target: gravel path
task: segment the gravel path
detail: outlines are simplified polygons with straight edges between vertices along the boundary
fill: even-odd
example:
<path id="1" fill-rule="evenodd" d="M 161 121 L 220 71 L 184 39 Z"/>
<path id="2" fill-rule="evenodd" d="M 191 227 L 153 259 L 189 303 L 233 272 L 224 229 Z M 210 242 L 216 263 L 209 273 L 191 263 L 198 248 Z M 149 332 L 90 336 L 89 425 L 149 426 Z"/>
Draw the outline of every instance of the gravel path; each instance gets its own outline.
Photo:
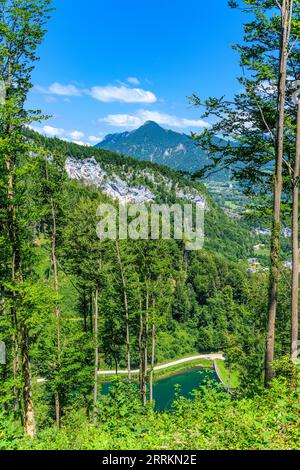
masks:
<path id="1" fill-rule="evenodd" d="M 174 361 L 161 365 L 154 367 L 154 371 L 162 370 L 176 365 L 181 364 L 195 360 L 209 360 L 214 361 L 218 359 L 224 360 L 225 359 L 223 354 L 219 354 L 213 353 L 212 354 L 208 354 L 192 356 Z M 113 370 L 100 370 L 99 372 L 98 370 L 98 375 L 115 375 L 117 371 Z M 128 370 L 118 370 L 118 374 L 123 375 L 128 374 Z M 133 374 L 137 374 L 139 373 L 139 369 L 135 370 L 132 370 L 131 373 Z"/>

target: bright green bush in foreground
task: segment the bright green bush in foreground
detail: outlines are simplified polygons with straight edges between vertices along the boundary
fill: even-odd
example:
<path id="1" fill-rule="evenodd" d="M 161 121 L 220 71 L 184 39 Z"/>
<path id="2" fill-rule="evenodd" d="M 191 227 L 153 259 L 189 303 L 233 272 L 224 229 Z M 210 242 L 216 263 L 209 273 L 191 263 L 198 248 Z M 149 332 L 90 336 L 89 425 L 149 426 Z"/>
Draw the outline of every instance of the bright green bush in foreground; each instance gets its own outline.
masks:
<path id="1" fill-rule="evenodd" d="M 118 383 L 109 396 L 99 403 L 99 423 L 95 427 L 86 415 L 85 410 L 71 410 L 64 418 L 62 428 L 59 432 L 55 427 L 40 431 L 37 438 L 31 441 L 23 438 L 14 431 L 11 425 L 4 426 L 2 421 L 0 432 L 0 449 L 20 449 L 81 450 L 90 449 L 94 450 L 173 449 L 195 449 L 300 449 L 300 414 L 299 391 L 294 387 L 289 386 L 284 379 L 275 379 L 272 388 L 250 398 L 239 398 L 231 396 L 223 391 L 208 387 L 195 392 L 195 402 L 178 397 L 173 412 L 155 413 L 151 409 L 143 410 L 133 388 L 131 400 L 128 400 L 128 384 Z"/>

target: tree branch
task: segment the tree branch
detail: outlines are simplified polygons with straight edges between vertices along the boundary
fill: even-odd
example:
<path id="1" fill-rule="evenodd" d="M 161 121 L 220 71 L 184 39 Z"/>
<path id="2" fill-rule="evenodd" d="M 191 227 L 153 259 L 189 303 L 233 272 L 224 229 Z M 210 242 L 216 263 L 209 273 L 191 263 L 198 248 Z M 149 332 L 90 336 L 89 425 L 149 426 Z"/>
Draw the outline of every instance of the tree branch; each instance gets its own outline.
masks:
<path id="1" fill-rule="evenodd" d="M 297 36 L 295 40 L 293 42 L 288 52 L 288 56 L 290 56 L 295 45 L 299 39 L 299 36 Z"/>
<path id="2" fill-rule="evenodd" d="M 266 128 L 270 134 L 272 138 L 274 141 L 275 143 L 275 138 L 274 134 L 270 128 L 265 118 L 264 112 L 263 111 L 259 103 L 257 101 L 256 103 L 257 105 L 259 110 L 264 124 L 265 124 Z"/>

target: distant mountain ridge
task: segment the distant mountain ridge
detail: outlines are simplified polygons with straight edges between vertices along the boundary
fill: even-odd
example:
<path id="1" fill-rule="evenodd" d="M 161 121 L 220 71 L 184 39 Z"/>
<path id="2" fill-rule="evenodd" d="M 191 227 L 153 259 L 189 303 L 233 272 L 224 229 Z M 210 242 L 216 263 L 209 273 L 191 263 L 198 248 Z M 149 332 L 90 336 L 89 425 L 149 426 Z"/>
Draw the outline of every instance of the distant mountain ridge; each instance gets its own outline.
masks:
<path id="1" fill-rule="evenodd" d="M 80 192 L 80 186 L 90 186 L 98 191 L 114 203 L 120 202 L 135 203 L 149 203 L 153 202 L 160 204 L 191 203 L 205 208 L 205 248 L 225 255 L 229 259 L 243 259 L 248 258 L 253 242 L 249 234 L 249 230 L 238 221 L 229 217 L 213 199 L 205 186 L 197 181 L 193 181 L 173 169 L 154 163 L 121 156 L 117 153 L 99 148 L 79 145 L 56 138 L 49 138 L 28 129 L 26 132 L 27 138 L 33 140 L 39 149 L 44 149 L 48 158 L 53 154 L 64 156 L 66 173 L 75 183 L 73 189 Z"/>
<path id="2" fill-rule="evenodd" d="M 147 121 L 139 128 L 130 132 L 126 132 L 107 135 L 103 141 L 96 145 L 97 148 L 113 151 L 125 156 L 130 156 L 140 160 L 145 160 L 167 166 L 173 169 L 194 173 L 209 163 L 210 159 L 207 153 L 196 146 L 195 142 L 187 135 L 163 128 L 153 121 Z M 222 171 L 219 175 L 213 177 L 215 179 L 223 180 L 228 178 L 227 172 Z"/>

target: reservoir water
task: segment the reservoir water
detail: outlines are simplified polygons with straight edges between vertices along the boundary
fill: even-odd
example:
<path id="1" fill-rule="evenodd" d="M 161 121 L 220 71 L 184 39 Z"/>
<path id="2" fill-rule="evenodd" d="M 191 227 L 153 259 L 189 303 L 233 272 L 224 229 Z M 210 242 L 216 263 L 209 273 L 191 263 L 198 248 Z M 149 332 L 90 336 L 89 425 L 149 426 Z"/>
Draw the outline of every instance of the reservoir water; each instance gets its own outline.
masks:
<path id="1" fill-rule="evenodd" d="M 213 381 L 217 383 L 218 381 L 217 377 L 214 371 L 210 369 L 198 368 L 194 368 L 183 371 L 165 378 L 162 378 L 155 382 L 153 389 L 153 394 L 155 402 L 155 407 L 156 411 L 166 411 L 172 409 L 172 404 L 176 396 L 176 386 L 180 386 L 180 396 L 187 397 L 185 398 L 193 399 L 192 391 L 197 389 L 207 381 Z M 107 395 L 113 384 L 112 382 L 107 382 L 102 384 L 102 394 Z"/>

